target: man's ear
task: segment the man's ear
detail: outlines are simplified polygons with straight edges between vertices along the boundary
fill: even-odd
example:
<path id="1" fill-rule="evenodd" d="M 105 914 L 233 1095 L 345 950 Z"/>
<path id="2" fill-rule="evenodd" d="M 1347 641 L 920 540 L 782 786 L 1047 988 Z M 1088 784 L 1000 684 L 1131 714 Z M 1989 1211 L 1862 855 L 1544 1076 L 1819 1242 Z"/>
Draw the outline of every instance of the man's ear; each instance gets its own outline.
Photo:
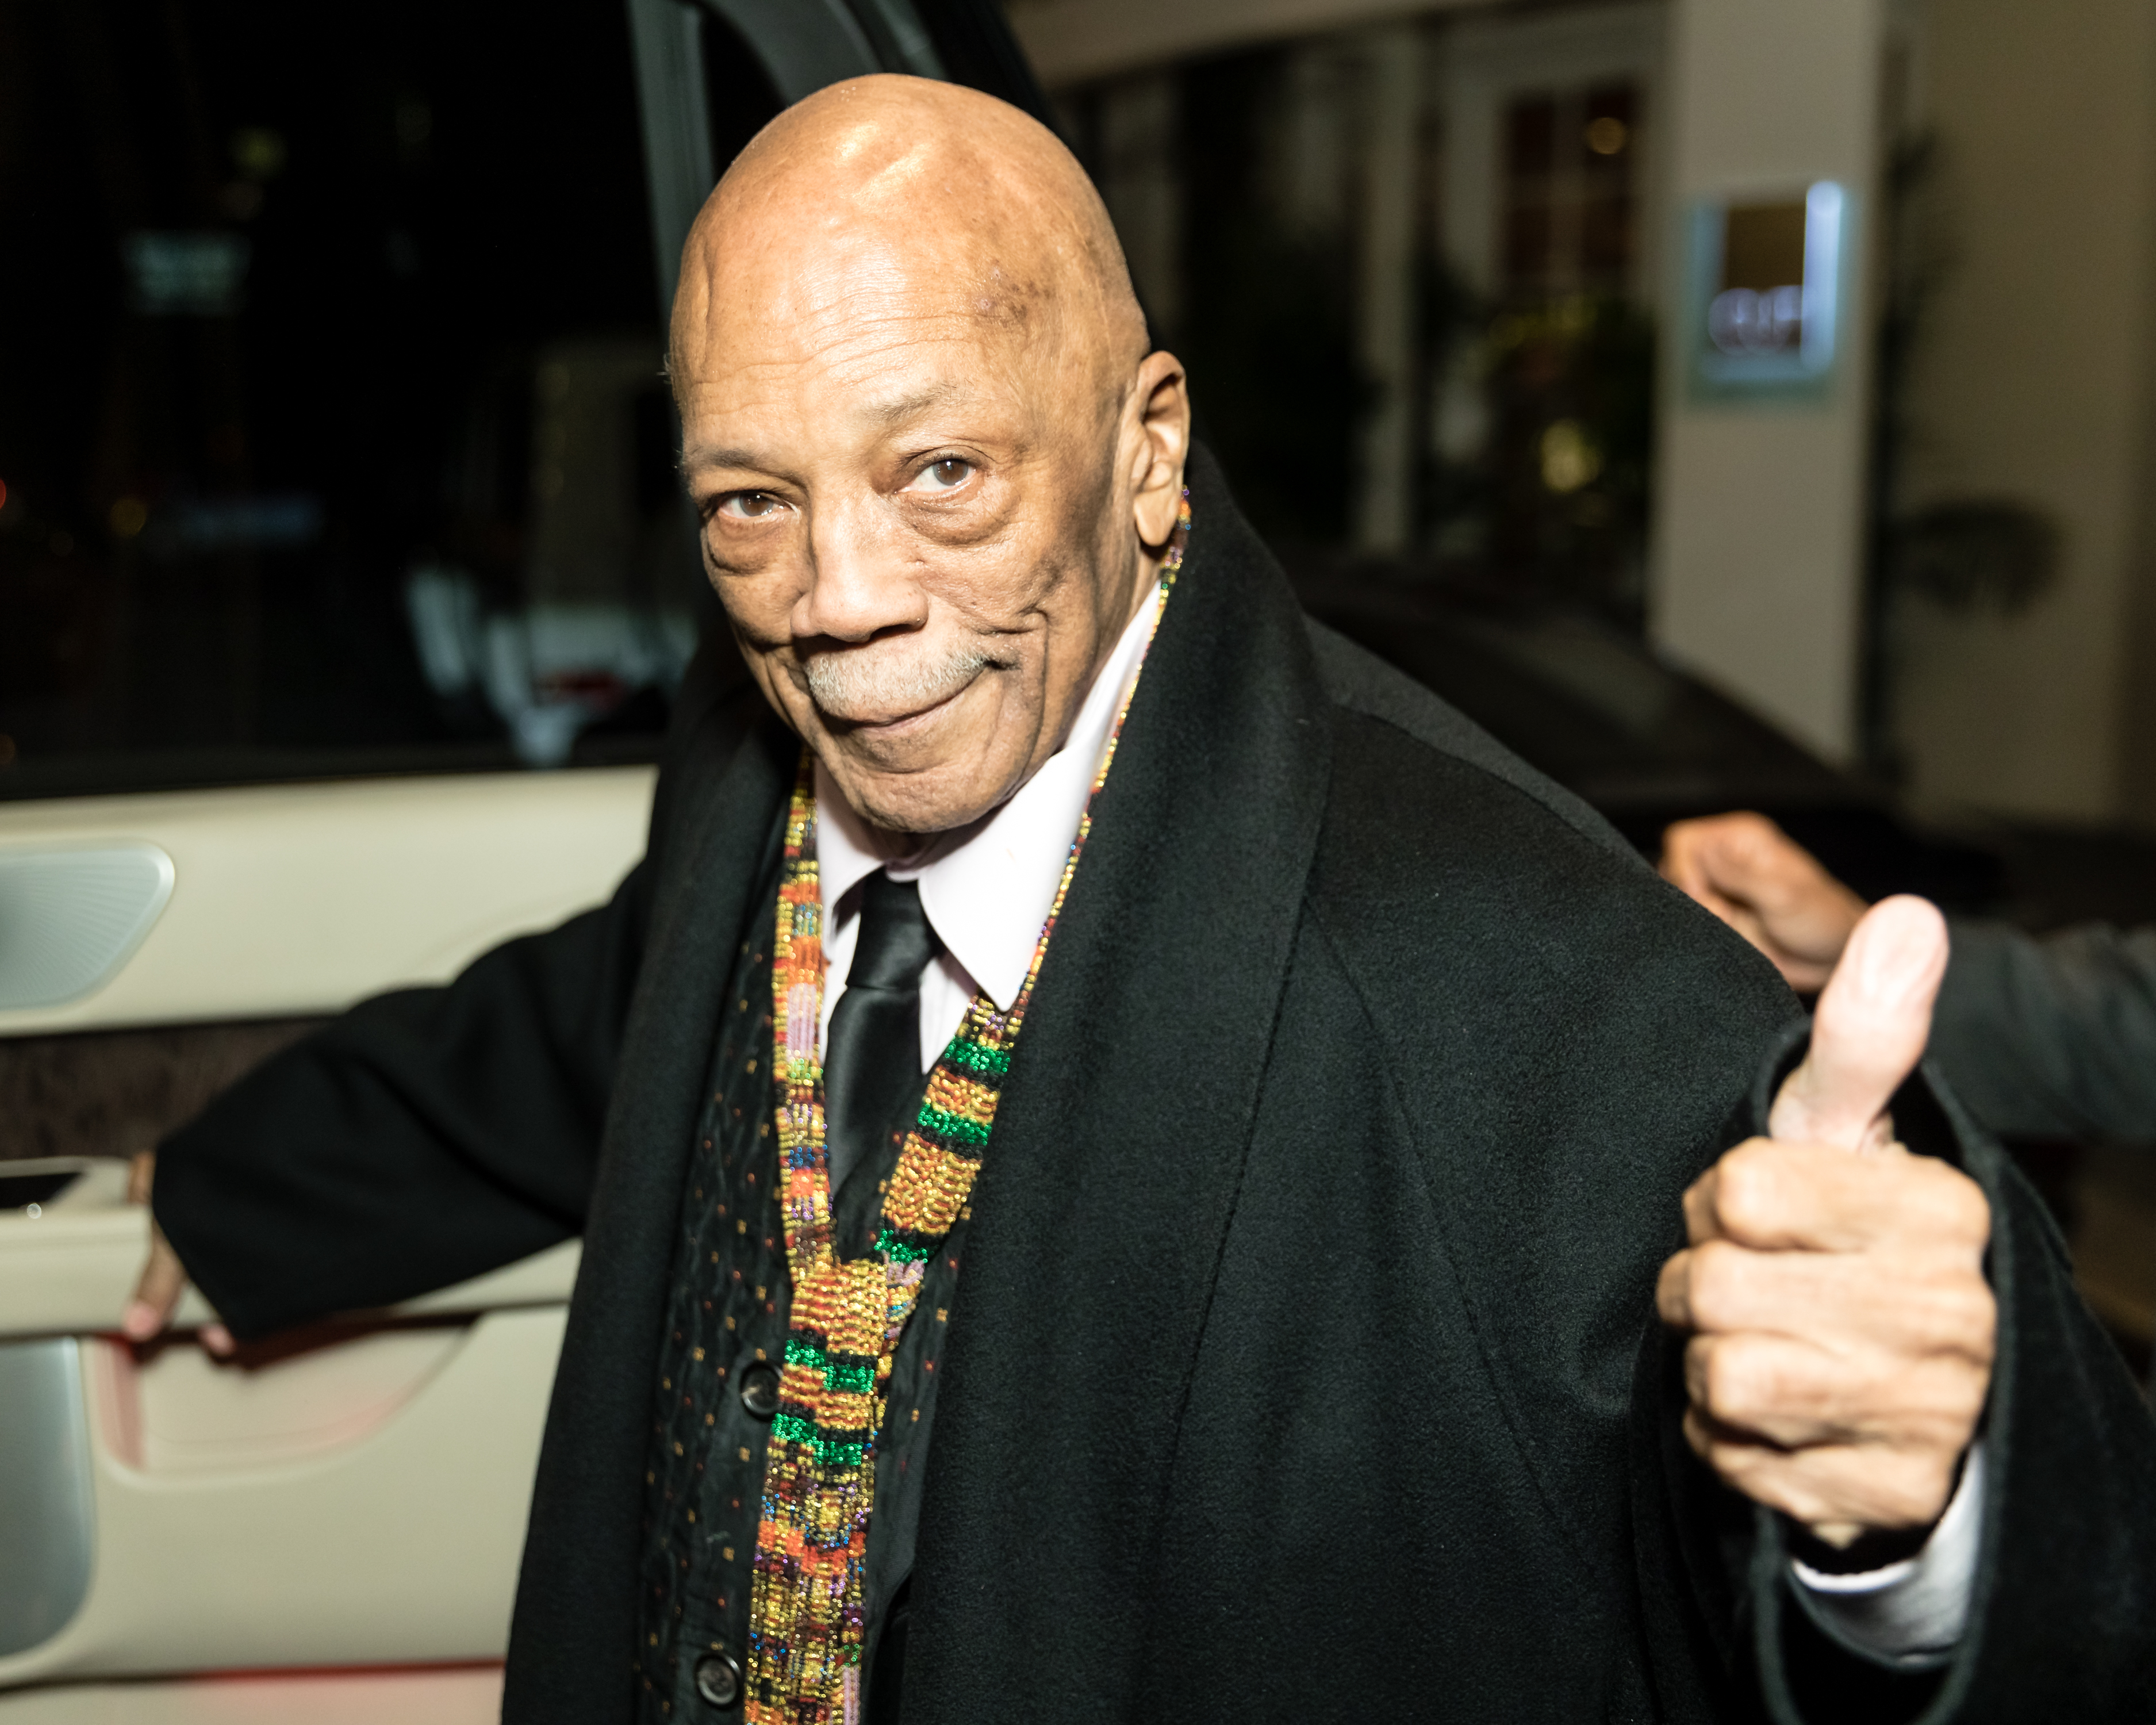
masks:
<path id="1" fill-rule="evenodd" d="M 1184 467 L 1188 451 L 1191 418 L 1186 375 L 1178 360 L 1165 351 L 1156 351 L 1142 361 L 1132 388 L 1139 436 L 1132 459 L 1133 521 L 1142 544 L 1153 548 L 1164 547 L 1173 531 L 1179 511 Z"/>

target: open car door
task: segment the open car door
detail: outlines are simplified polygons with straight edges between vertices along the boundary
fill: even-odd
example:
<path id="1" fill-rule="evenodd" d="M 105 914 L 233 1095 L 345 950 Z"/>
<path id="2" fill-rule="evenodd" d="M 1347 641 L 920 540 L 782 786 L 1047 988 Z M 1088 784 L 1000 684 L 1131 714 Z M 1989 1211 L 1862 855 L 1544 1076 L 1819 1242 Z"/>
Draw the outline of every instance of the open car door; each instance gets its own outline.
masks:
<path id="1" fill-rule="evenodd" d="M 213 1314 L 191 1293 L 172 1337 L 136 1348 L 116 1331 L 147 1248 L 147 1214 L 126 1202 L 126 1161 L 320 1019 L 383 988 L 444 980 L 486 947 L 602 901 L 640 852 L 667 697 L 714 615 L 676 480 L 660 321 L 689 223 L 723 164 L 779 107 L 836 80 L 881 69 L 964 80 L 1045 115 L 1038 89 L 988 0 L 593 0 L 536 14 L 517 0 L 395 0 L 356 13 L 267 0 L 90 0 L 68 8 L 0 8 L 0 54 L 24 69 L 16 180 L 0 183 L 0 213 L 53 262 L 0 285 L 11 328 L 47 328 L 65 365 L 13 352 L 0 371 L 0 1722 L 478 1721 L 493 1717 L 536 1455 L 578 1255 L 574 1242 L 393 1311 L 352 1314 L 219 1363 L 193 1337 Z"/>

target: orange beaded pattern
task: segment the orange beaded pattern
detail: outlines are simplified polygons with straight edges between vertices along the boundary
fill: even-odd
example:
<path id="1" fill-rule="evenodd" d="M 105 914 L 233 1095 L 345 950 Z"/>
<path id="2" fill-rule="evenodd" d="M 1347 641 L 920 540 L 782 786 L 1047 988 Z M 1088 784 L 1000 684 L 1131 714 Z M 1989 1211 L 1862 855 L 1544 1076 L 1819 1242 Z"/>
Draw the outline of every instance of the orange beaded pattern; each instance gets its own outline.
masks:
<path id="1" fill-rule="evenodd" d="M 864 1581 L 876 1450 L 896 1344 L 911 1312 L 924 1269 L 966 1204 L 993 1124 L 999 1093 L 1042 962 L 1091 827 L 1090 796 L 1025 979 L 1008 1014 L 980 993 L 930 1075 L 920 1112 L 888 1185 L 875 1254 L 851 1261 L 838 1255 L 831 1217 L 819 1041 L 823 980 L 823 907 L 816 861 L 814 757 L 804 749 L 788 813 L 774 944 L 774 1040 L 781 1070 L 776 1111 L 793 1300 L 776 1415 L 766 1466 L 752 1584 L 745 1714 L 749 1725 L 858 1725 L 865 1625 Z M 1160 580 L 1164 598 L 1181 566 L 1190 519 L 1187 492 Z M 1129 703 L 1125 695 L 1092 788 L 1105 783 Z"/>

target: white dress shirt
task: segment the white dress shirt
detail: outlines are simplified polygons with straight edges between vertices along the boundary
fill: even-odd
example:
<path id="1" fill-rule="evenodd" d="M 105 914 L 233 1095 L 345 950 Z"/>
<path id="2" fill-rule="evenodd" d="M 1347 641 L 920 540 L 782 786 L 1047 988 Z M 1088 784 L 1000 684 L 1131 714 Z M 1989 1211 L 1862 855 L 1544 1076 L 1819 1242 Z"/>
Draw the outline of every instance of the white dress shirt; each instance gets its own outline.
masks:
<path id="1" fill-rule="evenodd" d="M 959 1027 L 977 992 L 1008 1010 L 1024 983 L 1116 716 L 1137 675 L 1163 598 L 1158 588 L 1126 629 L 1097 677 L 1062 748 L 1004 804 L 971 826 L 940 836 L 913 855 L 886 865 L 870 846 L 865 828 L 819 764 L 816 769 L 817 843 L 826 966 L 819 1048 L 844 986 L 858 935 L 857 906 L 846 901 L 850 891 L 880 865 L 896 880 L 917 880 L 922 907 L 942 947 L 921 978 L 919 1060 L 925 1073 Z M 1981 1524 L 1982 1445 L 1974 1445 L 1948 1512 L 1918 1556 L 1870 1574 L 1833 1577 L 1792 1563 L 1815 1613 L 1855 1644 L 1889 1660 L 1915 1661 L 1952 1648 L 1964 1631 Z"/>
<path id="2" fill-rule="evenodd" d="M 959 1027 L 976 993 L 986 993 L 1001 1010 L 1009 1009 L 1023 985 L 1116 719 L 1137 671 L 1163 597 L 1158 587 L 1123 632 L 1096 678 L 1061 749 L 1005 803 L 973 825 L 940 836 L 914 855 L 887 865 L 893 880 L 917 881 L 922 908 L 943 949 L 922 978 L 920 1014 L 921 1068 L 927 1072 Z M 870 847 L 862 824 L 819 763 L 815 774 L 819 880 L 825 916 L 824 949 L 827 968 L 819 1049 L 842 993 L 858 936 L 857 906 L 846 901 L 850 890 L 884 863 Z"/>

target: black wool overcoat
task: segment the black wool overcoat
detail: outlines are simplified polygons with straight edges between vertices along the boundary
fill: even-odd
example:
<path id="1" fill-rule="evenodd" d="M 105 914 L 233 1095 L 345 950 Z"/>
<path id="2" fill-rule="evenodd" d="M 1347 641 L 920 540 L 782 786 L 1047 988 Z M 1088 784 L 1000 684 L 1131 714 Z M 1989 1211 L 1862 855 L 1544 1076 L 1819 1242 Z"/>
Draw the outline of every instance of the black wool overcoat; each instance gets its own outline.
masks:
<path id="1" fill-rule="evenodd" d="M 2156 1430 L 2071 1286 L 2061 1243 L 2023 1185 L 1939 1087 L 1913 1081 L 1897 1115 L 1916 1147 L 1961 1159 L 1991 1198 L 2002 1345 L 1990 1408 L 1984 1548 L 1969 1633 L 1943 1671 L 1896 1676 L 1830 1645 L 1793 1600 L 1774 1521 L 1716 1486 L 1681 1445 L 1673 1349 L 1652 1320 L 1654 1276 L 1681 1239 L 1681 1189 L 1755 1121 L 1803 1033 L 1796 1004 L 1763 961 L 1647 870 L 1602 821 L 1414 685 L 1307 619 L 1202 452 L 1191 473 L 1195 527 L 1037 992 L 973 1203 L 920 1523 L 904 1717 L 919 1725 L 1037 1722 L 1950 1717 L 1966 1721 L 2147 1719 L 2156 1671 Z M 440 1286 L 583 1232 L 586 1242 L 537 1478 L 507 1677 L 510 1720 L 599 1725 L 630 1719 L 642 1476 L 682 1175 L 730 963 L 773 908 L 752 896 L 773 846 L 798 747 L 742 686 L 705 665 L 691 677 L 668 749 L 646 857 L 608 906 L 484 957 L 454 985 L 370 1002 L 244 1083 L 166 1147 L 156 1204 L 192 1274 L 242 1335 Z"/>

